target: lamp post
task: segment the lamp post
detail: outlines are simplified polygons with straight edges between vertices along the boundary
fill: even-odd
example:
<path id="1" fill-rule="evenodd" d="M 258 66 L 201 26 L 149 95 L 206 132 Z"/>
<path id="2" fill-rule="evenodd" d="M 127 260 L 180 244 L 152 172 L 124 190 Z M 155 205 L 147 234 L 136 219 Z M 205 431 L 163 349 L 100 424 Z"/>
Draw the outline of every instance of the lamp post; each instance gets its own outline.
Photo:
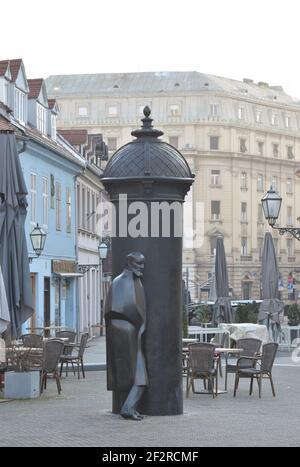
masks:
<path id="1" fill-rule="evenodd" d="M 99 245 L 98 247 L 100 263 L 100 336 L 104 335 L 103 334 L 103 305 L 103 261 L 107 258 L 108 252 L 108 245 L 103 240 Z"/>
<path id="2" fill-rule="evenodd" d="M 280 235 L 289 234 L 291 235 L 299 241 L 300 241 L 300 227 L 280 227 L 276 226 L 276 222 L 279 216 L 282 200 L 280 194 L 275 191 L 272 185 L 265 195 L 261 200 L 263 208 L 264 215 L 270 226 L 278 231 Z"/>
<path id="3" fill-rule="evenodd" d="M 36 255 L 37 256 L 33 256 L 29 257 L 29 262 L 32 262 L 33 259 L 38 258 L 41 254 L 44 248 L 45 243 L 47 234 L 41 228 L 37 222 L 37 224 L 35 228 L 34 228 L 30 234 L 30 238 L 32 246 L 33 249 Z"/>

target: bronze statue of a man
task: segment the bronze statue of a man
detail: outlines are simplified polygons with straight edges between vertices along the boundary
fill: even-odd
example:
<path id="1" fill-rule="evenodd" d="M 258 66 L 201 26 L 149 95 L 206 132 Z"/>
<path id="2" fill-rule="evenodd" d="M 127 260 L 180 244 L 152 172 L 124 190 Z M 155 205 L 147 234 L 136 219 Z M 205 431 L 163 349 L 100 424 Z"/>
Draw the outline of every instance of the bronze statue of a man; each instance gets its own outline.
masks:
<path id="1" fill-rule="evenodd" d="M 126 256 L 127 263 L 122 273 L 113 280 L 106 300 L 105 308 L 107 358 L 107 389 L 113 391 L 113 413 L 119 413 L 125 418 L 140 420 L 144 418 L 137 412 L 137 407 L 148 383 L 147 372 L 142 347 L 142 340 L 146 325 L 146 310 L 144 289 L 140 279 L 143 275 L 144 263 L 144 256 L 139 252 L 133 252 Z"/>

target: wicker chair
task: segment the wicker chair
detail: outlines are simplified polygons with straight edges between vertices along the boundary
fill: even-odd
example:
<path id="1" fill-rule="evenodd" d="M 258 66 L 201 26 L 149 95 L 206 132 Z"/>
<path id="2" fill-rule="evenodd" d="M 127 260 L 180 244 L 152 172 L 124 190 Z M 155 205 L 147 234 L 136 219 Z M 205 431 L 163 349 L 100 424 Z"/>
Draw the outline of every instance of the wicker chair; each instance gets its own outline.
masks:
<path id="1" fill-rule="evenodd" d="M 76 337 L 77 333 L 75 331 L 67 330 L 62 330 L 64 331 L 60 331 L 56 332 L 56 338 L 67 338 L 70 340 L 67 342 L 71 343 L 75 343 L 76 341 Z"/>
<path id="2" fill-rule="evenodd" d="M 236 349 L 244 349 L 240 352 L 239 357 L 250 357 L 252 358 L 256 356 L 260 349 L 262 342 L 261 340 L 254 338 L 244 338 L 236 340 Z M 225 390 L 227 390 L 228 373 L 236 373 L 237 368 L 237 364 L 228 364 L 228 357 L 225 353 Z M 247 368 L 253 365 L 252 361 L 246 360 L 241 363 Z"/>
<path id="3" fill-rule="evenodd" d="M 271 342 L 263 345 L 262 353 L 262 357 L 242 357 L 238 359 L 236 373 L 234 392 L 234 397 L 236 396 L 236 392 L 238 388 L 239 382 L 240 377 L 247 378 L 251 378 L 250 386 L 249 395 L 252 395 L 253 389 L 253 381 L 255 377 L 258 383 L 259 391 L 259 398 L 261 398 L 262 386 L 262 378 L 269 378 L 270 380 L 273 396 L 274 397 L 276 396 L 272 377 L 272 369 L 278 348 L 278 343 Z M 261 360 L 259 369 L 255 366 L 259 361 Z M 245 362 L 249 364 L 250 363 L 249 367 L 245 369 Z"/>
<path id="4" fill-rule="evenodd" d="M 80 379 L 80 367 L 81 367 L 82 374 L 85 379 L 85 375 L 83 363 L 83 357 L 87 342 L 89 335 L 88 333 L 83 333 L 80 340 L 80 344 L 77 346 L 72 346 L 72 350 L 76 347 L 78 351 L 77 355 L 73 355 L 65 354 L 61 356 L 60 363 L 61 363 L 60 370 L 60 375 L 62 375 L 63 367 L 65 363 L 68 369 L 69 362 L 71 364 L 75 375 L 74 366 L 75 363 L 77 366 L 78 379 Z M 66 370 L 66 376 L 67 374 L 67 368 Z"/>
<path id="5" fill-rule="evenodd" d="M 38 334 L 34 334 L 30 333 L 32 334 L 25 334 L 21 336 L 22 341 L 24 346 L 26 347 L 35 348 L 42 348 L 43 346 L 43 336 L 42 336 Z"/>
<path id="6" fill-rule="evenodd" d="M 61 356 L 63 352 L 64 345 L 63 341 L 52 339 L 44 343 L 44 351 L 42 367 L 41 376 L 41 393 L 45 388 L 46 390 L 47 378 L 48 373 L 52 373 L 56 381 L 58 393 L 60 394 L 61 390 L 60 378 L 58 372 L 58 366 Z"/>
<path id="7" fill-rule="evenodd" d="M 186 392 L 186 396 L 188 399 L 190 387 L 192 387 L 193 392 L 196 393 L 194 383 L 195 379 L 202 379 L 204 383 L 204 387 L 206 388 L 206 382 L 208 380 L 209 386 L 212 390 L 213 399 L 218 393 L 218 370 L 215 366 L 215 345 L 208 343 L 197 343 L 189 345 L 189 367 L 187 373 Z M 216 383 L 214 389 L 214 382 Z"/>

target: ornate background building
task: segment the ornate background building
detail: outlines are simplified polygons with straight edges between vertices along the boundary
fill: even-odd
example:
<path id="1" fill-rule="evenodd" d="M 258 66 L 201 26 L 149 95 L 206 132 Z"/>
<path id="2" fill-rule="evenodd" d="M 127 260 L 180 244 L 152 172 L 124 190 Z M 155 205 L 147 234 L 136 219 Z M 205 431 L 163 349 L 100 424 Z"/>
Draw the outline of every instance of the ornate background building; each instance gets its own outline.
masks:
<path id="1" fill-rule="evenodd" d="M 196 179 L 189 196 L 186 212 L 191 214 L 192 220 L 184 224 L 196 231 L 198 241 L 185 243 L 184 266 L 189 272 L 189 286 L 193 298 L 200 298 L 202 285 L 206 283 L 214 263 L 214 248 L 216 237 L 219 233 L 224 234 L 230 281 L 234 297 L 246 298 L 260 298 L 260 263 L 264 234 L 268 227 L 264 220 L 260 199 L 271 185 L 281 193 L 283 200 L 279 225 L 297 225 L 297 218 L 300 214 L 296 202 L 300 197 L 300 182 L 295 173 L 300 160 L 300 101 L 288 96 L 280 86 L 271 86 L 263 82 L 255 83 L 249 79 L 238 81 L 195 72 L 147 72 L 139 73 L 51 76 L 47 80 L 48 95 L 57 100 L 60 108 L 58 126 L 63 129 L 87 129 L 89 133 L 102 134 L 111 154 L 119 147 L 131 139 L 130 132 L 138 126 L 145 104 L 151 107 L 155 125 L 164 131 L 164 138 L 182 152 L 196 175 Z M 291 277 L 296 281 L 300 268 L 300 244 L 292 238 L 280 237 L 273 233 L 282 280 L 282 297 L 287 298 Z"/>

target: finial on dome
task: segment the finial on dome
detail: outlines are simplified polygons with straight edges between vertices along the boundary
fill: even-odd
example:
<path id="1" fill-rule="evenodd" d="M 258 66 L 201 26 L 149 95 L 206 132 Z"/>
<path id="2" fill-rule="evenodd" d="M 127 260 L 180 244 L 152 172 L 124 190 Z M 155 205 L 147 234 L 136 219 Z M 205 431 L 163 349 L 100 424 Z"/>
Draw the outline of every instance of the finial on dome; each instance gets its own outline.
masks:
<path id="1" fill-rule="evenodd" d="M 159 130 L 154 129 L 152 124 L 153 120 L 150 116 L 151 114 L 151 110 L 149 106 L 145 106 L 143 110 L 144 118 L 142 118 L 142 125 L 140 129 L 135 130 L 131 132 L 131 135 L 137 137 L 137 138 L 148 137 L 157 138 L 163 135 L 163 132 Z"/>
<path id="2" fill-rule="evenodd" d="M 149 117 L 151 113 L 151 110 L 149 106 L 145 106 L 143 110 L 143 113 L 146 118 L 150 118 Z"/>

